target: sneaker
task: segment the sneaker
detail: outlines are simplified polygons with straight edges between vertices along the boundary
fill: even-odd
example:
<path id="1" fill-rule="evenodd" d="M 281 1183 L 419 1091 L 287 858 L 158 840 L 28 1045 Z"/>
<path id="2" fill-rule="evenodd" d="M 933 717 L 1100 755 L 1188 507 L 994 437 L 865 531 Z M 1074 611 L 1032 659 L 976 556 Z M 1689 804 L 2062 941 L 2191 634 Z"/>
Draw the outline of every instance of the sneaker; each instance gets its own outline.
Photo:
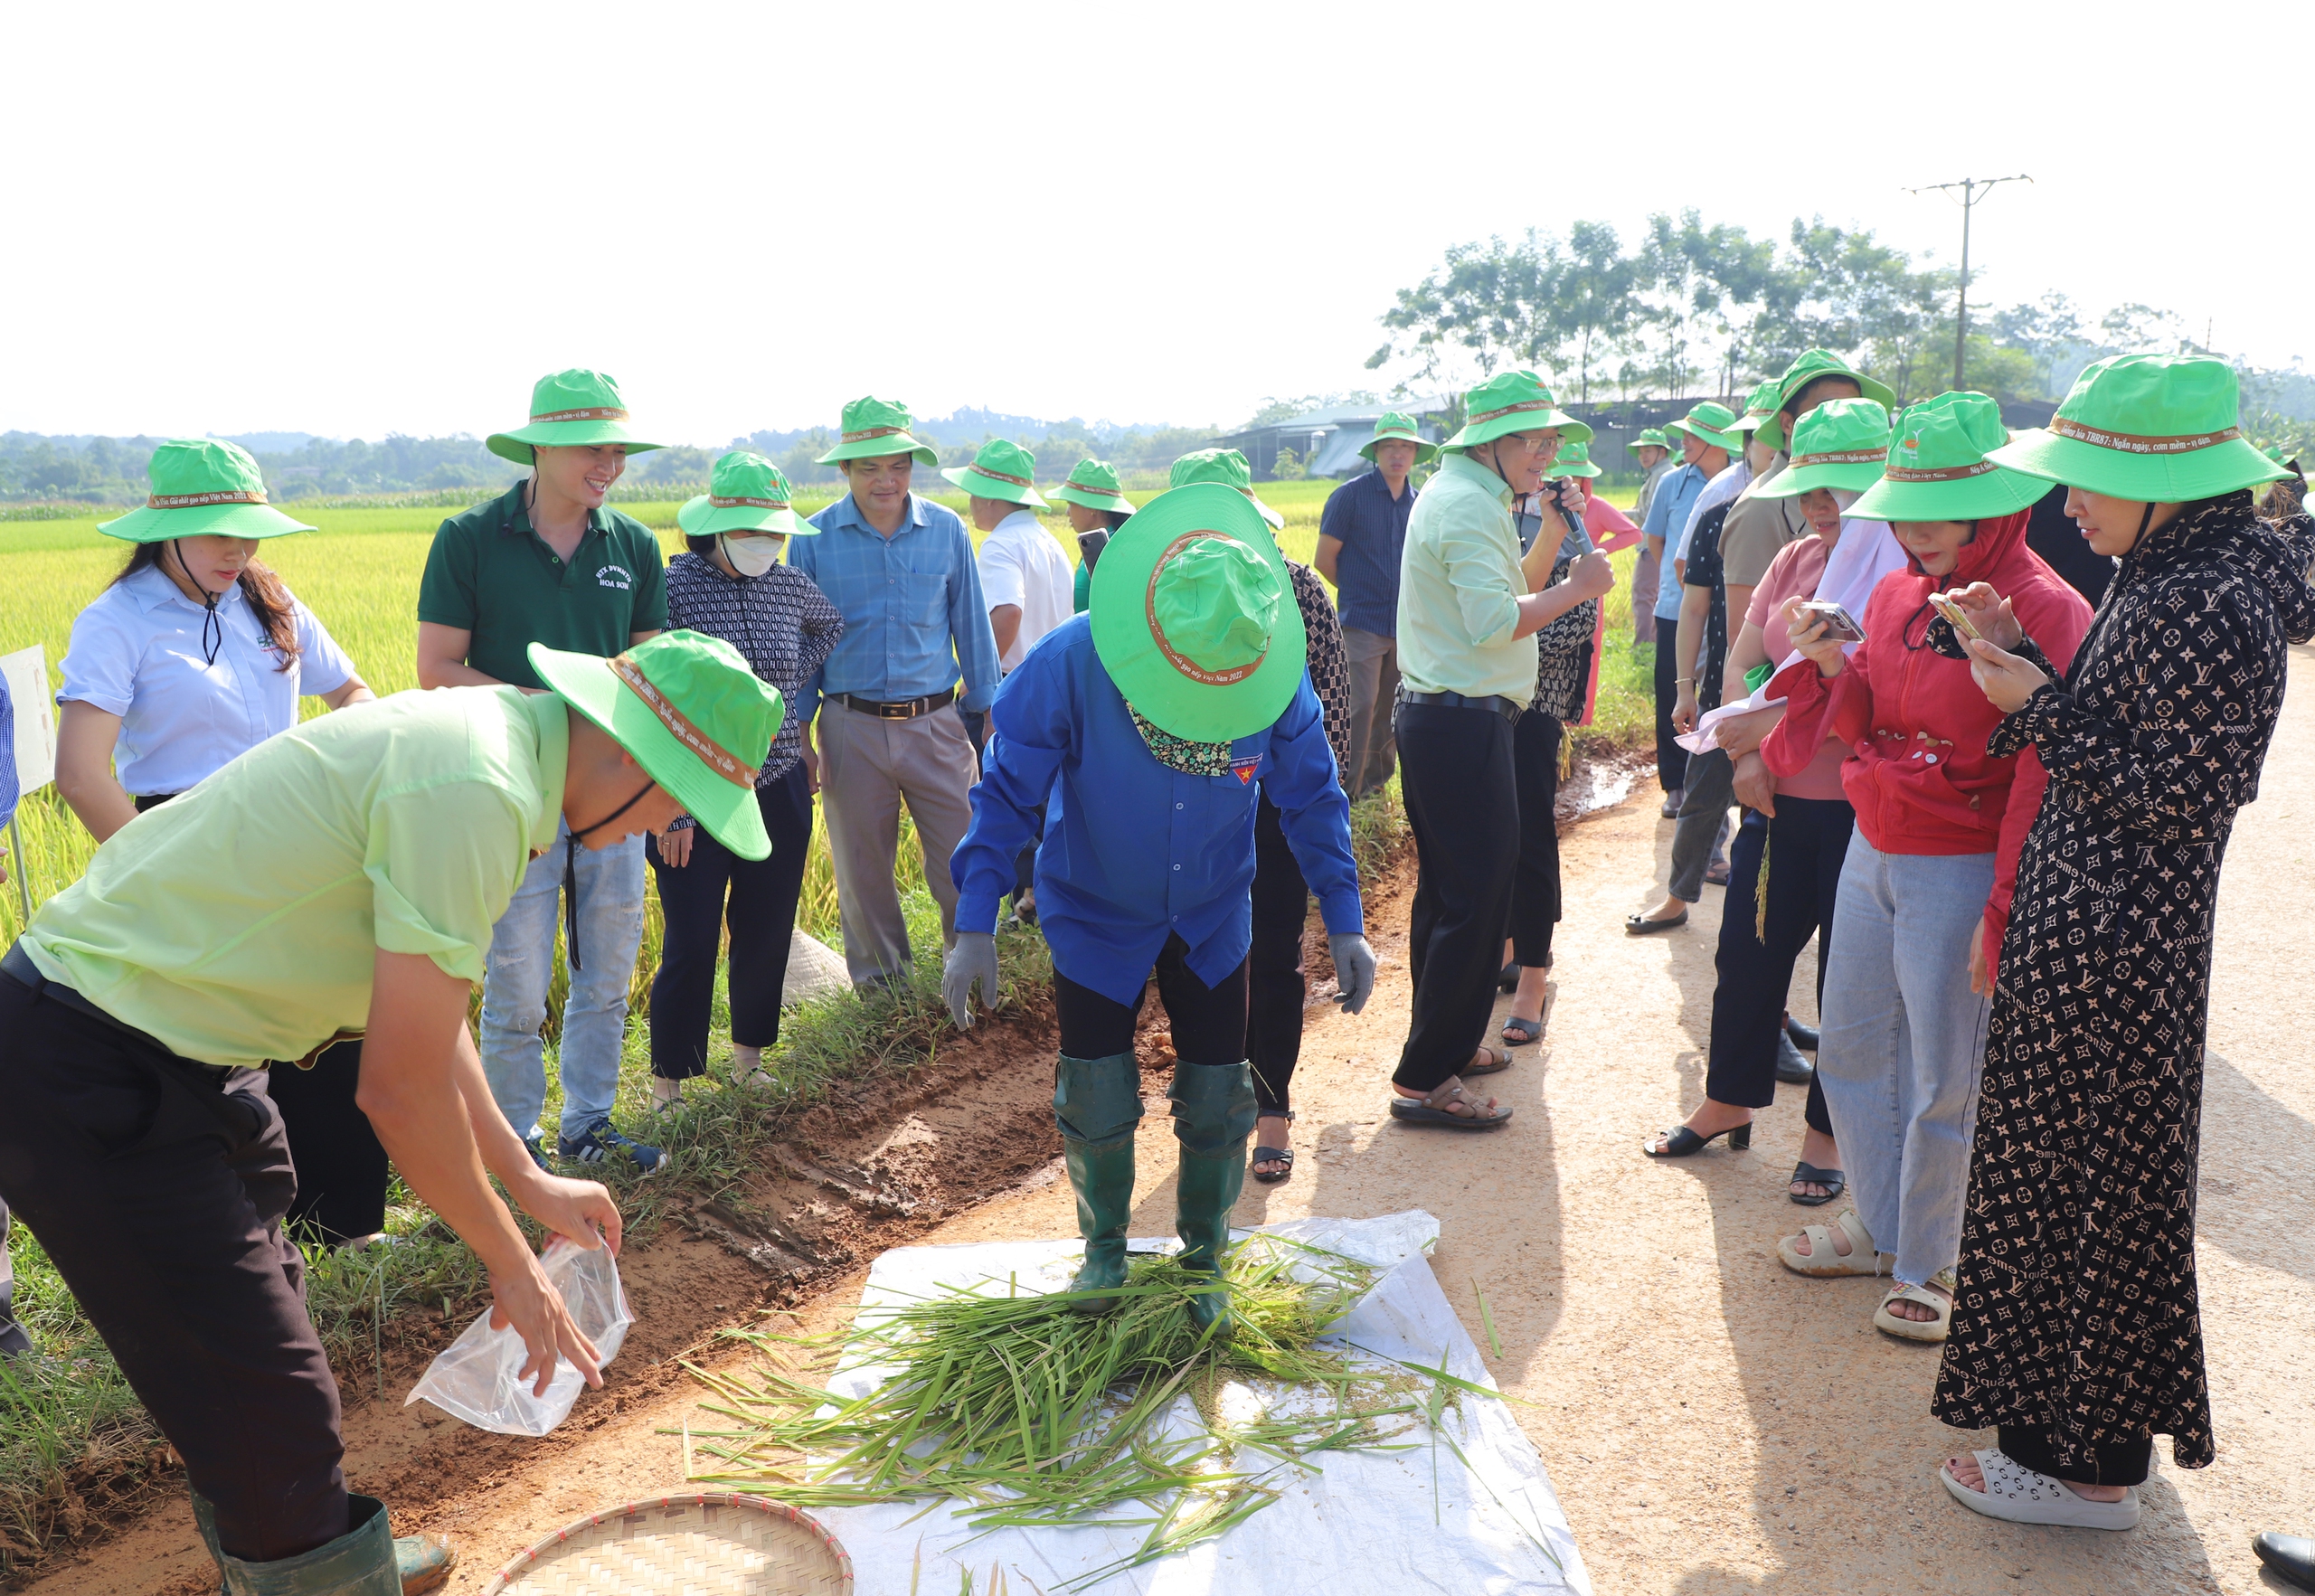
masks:
<path id="1" fill-rule="evenodd" d="M 552 1169 L 543 1147 L 543 1133 L 524 1138 L 523 1146 L 536 1166 L 543 1171 L 552 1173 Z"/>
<path id="2" fill-rule="evenodd" d="M 559 1153 L 562 1157 L 583 1164 L 600 1164 L 618 1156 L 631 1160 L 641 1173 L 648 1174 L 657 1169 L 665 1159 L 661 1148 L 636 1142 L 618 1132 L 606 1119 L 591 1126 L 576 1138 L 567 1136 L 559 1138 Z"/>

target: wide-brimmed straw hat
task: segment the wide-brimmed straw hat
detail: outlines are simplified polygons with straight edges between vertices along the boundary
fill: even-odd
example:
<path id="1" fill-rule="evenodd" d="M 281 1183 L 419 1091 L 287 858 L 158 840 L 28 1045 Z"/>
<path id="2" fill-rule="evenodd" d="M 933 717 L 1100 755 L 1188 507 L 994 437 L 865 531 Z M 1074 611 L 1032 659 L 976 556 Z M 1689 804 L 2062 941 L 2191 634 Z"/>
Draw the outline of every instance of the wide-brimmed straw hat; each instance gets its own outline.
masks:
<path id="1" fill-rule="evenodd" d="M 593 370 L 572 368 L 543 377 L 534 386 L 527 425 L 518 430 L 488 436 L 485 443 L 491 453 L 523 465 L 534 464 L 534 448 L 624 444 L 630 455 L 663 447 L 637 438 L 626 425 L 629 414 L 614 379 Z"/>
<path id="2" fill-rule="evenodd" d="M 1465 393 L 1466 424 L 1441 447 L 1446 452 L 1461 452 L 1508 434 L 1557 428 L 1564 442 L 1589 442 L 1594 435 L 1592 428 L 1562 412 L 1547 385 L 1532 370 L 1500 373 Z"/>
<path id="3" fill-rule="evenodd" d="M 1052 497 L 1100 511 L 1131 515 L 1136 508 L 1123 494 L 1117 471 L 1110 464 L 1091 458 L 1081 459 Z"/>
<path id="4" fill-rule="evenodd" d="M 2240 435 L 2237 378 L 2229 364 L 2204 356 L 2125 354 L 2097 361 L 2084 370 L 2046 428 L 2022 430 L 1992 457 L 1998 464 L 2043 479 L 2136 502 L 2170 503 L 2201 499 L 2283 478 L 2291 474 Z"/>
<path id="5" fill-rule="evenodd" d="M 1721 449 L 1733 456 L 1741 452 L 1743 440 L 1731 435 L 1730 430 L 1736 420 L 1735 414 L 1728 407 L 1715 401 L 1704 401 L 1695 405 L 1685 418 L 1668 424 L 1667 432 L 1687 432 L 1711 447 Z"/>
<path id="6" fill-rule="evenodd" d="M 734 646 L 718 637 L 679 629 L 659 634 L 612 658 L 528 645 L 527 658 L 546 685 L 614 740 L 718 842 L 745 860 L 762 860 L 771 851 L 753 784 L 782 722 L 784 708 L 779 689 L 758 676 Z"/>
<path id="7" fill-rule="evenodd" d="M 246 450 L 224 439 L 171 439 L 156 449 L 147 469 L 150 490 L 146 505 L 98 526 L 107 535 L 136 543 L 156 543 L 184 536 L 207 535 L 261 539 L 315 529 L 269 506 L 260 470 Z"/>
<path id="8" fill-rule="evenodd" d="M 816 463 L 829 464 L 858 458 L 876 458 L 909 453 L 919 465 L 936 466 L 939 458 L 935 449 L 912 435 L 913 417 L 905 405 L 865 396 L 843 406 L 839 442 L 816 458 Z"/>
<path id="9" fill-rule="evenodd" d="M 779 467 L 759 453 L 733 449 L 718 458 L 713 468 L 709 493 L 690 499 L 679 508 L 676 518 L 681 531 L 689 535 L 703 536 L 732 532 L 758 532 L 806 536 L 817 535 L 819 529 L 792 511 L 790 486 Z"/>
<path id="10" fill-rule="evenodd" d="M 1248 497 L 1220 482 L 1202 481 L 1170 489 L 1152 499 L 1113 534 L 1093 572 L 1090 600 L 1092 640 L 1103 667 L 1130 707 L 1160 730 L 1194 741 L 1227 741 L 1265 730 L 1283 713 L 1303 678 L 1308 640 L 1282 557 Z"/>
<path id="11" fill-rule="evenodd" d="M 1976 392 L 1948 392 L 1906 408 L 1897 418 L 1883 477 L 1866 490 L 1849 513 L 1859 517 L 1887 522 L 1971 521 L 2006 516 L 2029 508 L 2049 490 L 2042 480 L 2001 467 L 1985 457 L 2004 445 L 2008 436 L 1995 399 Z"/>
<path id="12" fill-rule="evenodd" d="M 1846 378 L 1857 385 L 1865 398 L 1876 401 L 1888 411 L 1896 409 L 1894 392 L 1885 384 L 1858 372 L 1828 350 L 1811 348 L 1795 359 L 1777 380 L 1779 411 L 1811 382 L 1832 375 Z"/>
<path id="13" fill-rule="evenodd" d="M 1554 462 L 1547 469 L 1546 476 L 1554 477 L 1570 477 L 1590 478 L 1601 476 L 1602 468 L 1590 459 L 1588 444 L 1579 441 L 1563 443 Z"/>
<path id="14" fill-rule="evenodd" d="M 1819 488 L 1863 492 L 1882 479 L 1890 451 L 1892 431 L 1888 411 L 1874 399 L 1843 398 L 1826 401 L 1795 421 L 1789 468 L 1754 487 L 1759 497 L 1792 498 Z"/>
<path id="15" fill-rule="evenodd" d="M 1396 439 L 1413 443 L 1416 449 L 1414 463 L 1422 464 L 1433 459 L 1439 452 L 1438 446 L 1423 438 L 1414 418 L 1403 412 L 1386 412 L 1376 422 L 1373 438 L 1357 450 L 1358 455 L 1371 462 L 1375 460 L 1377 445 L 1388 439 Z"/>
<path id="16" fill-rule="evenodd" d="M 1283 529 L 1284 516 L 1258 497 L 1252 488 L 1250 465 L 1243 454 L 1235 449 L 1210 449 L 1192 452 L 1176 458 L 1169 470 L 1169 489 L 1198 483 L 1211 483 L 1233 488 L 1243 496 L 1273 530 Z"/>
<path id="17" fill-rule="evenodd" d="M 1044 508 L 1047 502 L 1034 487 L 1035 458 L 1031 451 L 1010 440 L 996 439 L 984 444 L 969 466 L 943 469 L 941 475 L 950 482 L 978 496 Z"/>

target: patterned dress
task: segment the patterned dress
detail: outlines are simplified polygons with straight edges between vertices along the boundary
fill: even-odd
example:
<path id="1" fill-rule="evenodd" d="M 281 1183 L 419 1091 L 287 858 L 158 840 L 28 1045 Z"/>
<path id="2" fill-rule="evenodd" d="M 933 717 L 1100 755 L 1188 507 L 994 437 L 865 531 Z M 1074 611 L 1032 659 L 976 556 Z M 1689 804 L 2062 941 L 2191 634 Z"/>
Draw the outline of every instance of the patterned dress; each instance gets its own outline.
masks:
<path id="1" fill-rule="evenodd" d="M 2247 491 L 2197 503 L 2126 556 L 2063 685 L 2046 686 L 1992 732 L 1988 751 L 2007 756 L 2032 742 L 2049 773 L 2046 792 L 2023 850 L 1988 1036 L 1953 1319 L 1932 1401 L 1935 1416 L 1956 1427 L 2031 1426 L 2046 1433 L 2054 1456 L 2094 1464 L 2093 1452 L 2169 1433 L 2179 1467 L 2205 1467 L 2214 1456 L 2195 1273 L 2193 1227 L 2212 921 L 2221 862 L 2236 810 L 2252 800 L 2285 689 L 2286 643 L 2315 637 L 2315 596 L 2304 575 L 2315 536 L 2304 516 L 2275 529 L 2255 519 Z"/>
<path id="2" fill-rule="evenodd" d="M 1308 643 L 1308 672 L 1319 702 L 1328 741 L 1335 754 L 1338 772 L 1347 768 L 1350 730 L 1349 684 L 1346 647 L 1336 608 L 1320 579 L 1307 566 L 1288 559 L 1285 562 L 1304 623 Z"/>

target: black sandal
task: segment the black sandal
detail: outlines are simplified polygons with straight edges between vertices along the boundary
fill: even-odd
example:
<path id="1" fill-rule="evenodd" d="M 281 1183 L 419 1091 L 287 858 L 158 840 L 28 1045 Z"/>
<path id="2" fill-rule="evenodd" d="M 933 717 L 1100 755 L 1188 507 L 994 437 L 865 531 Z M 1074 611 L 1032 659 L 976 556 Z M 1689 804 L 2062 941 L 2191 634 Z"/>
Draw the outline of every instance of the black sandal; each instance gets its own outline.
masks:
<path id="1" fill-rule="evenodd" d="M 1801 1184 L 1821 1185 L 1828 1188 L 1823 1195 L 1809 1195 L 1788 1190 L 1789 1198 L 1795 1204 L 1812 1207 L 1826 1204 L 1838 1197 L 1846 1188 L 1845 1172 L 1838 1168 L 1820 1168 L 1804 1161 L 1799 1161 L 1788 1186 Z"/>
<path id="2" fill-rule="evenodd" d="M 1723 1136 L 1727 1136 L 1730 1150 L 1745 1150 L 1749 1148 L 1753 1122 L 1748 1121 L 1708 1136 L 1700 1136 L 1684 1124 L 1658 1133 L 1666 1144 L 1659 1151 L 1643 1142 L 1643 1155 L 1652 1157 L 1686 1157 L 1697 1153 Z"/>
<path id="3" fill-rule="evenodd" d="M 1498 985 L 1500 992 L 1508 993 L 1516 991 L 1520 977 L 1521 967 L 1516 963 L 1506 963 L 1498 973 Z"/>
<path id="4" fill-rule="evenodd" d="M 1291 1147 L 1272 1147 L 1257 1145 L 1253 1150 L 1249 1170 L 1256 1183 L 1262 1184 L 1279 1184 L 1291 1178 L 1295 1155 Z M 1285 1167 L 1267 1174 L 1251 1166 L 1269 1162 L 1281 1162 Z M 1295 1111 L 1288 1110 L 1281 1116 L 1290 1124 L 1297 1119 Z M 1277 1118 L 1277 1115 L 1263 1115 L 1257 1118 Z"/>
<path id="5" fill-rule="evenodd" d="M 1504 1042 L 1514 1046 L 1532 1044 L 1540 1041 L 1544 1034 L 1544 1023 L 1542 1019 L 1530 1020 L 1514 1015 L 1507 1017 L 1501 1029 L 1501 1037 Z"/>

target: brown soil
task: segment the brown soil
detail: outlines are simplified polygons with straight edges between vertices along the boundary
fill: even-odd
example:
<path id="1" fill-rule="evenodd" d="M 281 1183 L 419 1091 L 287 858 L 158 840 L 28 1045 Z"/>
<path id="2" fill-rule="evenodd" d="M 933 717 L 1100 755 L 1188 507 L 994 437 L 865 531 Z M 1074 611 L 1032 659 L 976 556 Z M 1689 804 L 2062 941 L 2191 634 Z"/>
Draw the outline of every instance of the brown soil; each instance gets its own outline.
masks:
<path id="1" fill-rule="evenodd" d="M 1387 1076 L 1406 1027 L 1405 866 L 1369 902 L 1370 932 L 1384 960 L 1377 996 L 1359 1017 L 1313 1002 L 1297 1085 L 1299 1169 L 1290 1184 L 1247 1187 L 1239 1222 L 1427 1208 L 1444 1223 L 1434 1270 L 1479 1340 L 1473 1282 L 1485 1291 L 1505 1348 L 1491 1365 L 1548 1467 L 1599 1590 L 1624 1593 L 2265 1591 L 2248 1535 L 2315 1522 L 2315 1459 L 2303 1420 L 2315 1381 L 2315 1310 L 2304 1240 L 2315 1220 L 2315 1079 L 2289 994 L 2315 987 L 2315 946 L 2271 932 L 2276 897 L 2315 876 L 2315 705 L 2294 694 L 2257 803 L 2236 826 L 2219 919 L 2203 1149 L 2200 1263 L 2220 1457 L 2208 1470 L 2179 1471 L 2159 1452 L 2140 1529 L 2121 1535 L 2009 1527 L 1961 1510 L 1932 1478 L 1939 1458 L 1983 1440 L 1944 1428 L 1926 1412 L 1937 1354 L 1872 1330 L 1873 1280 L 1806 1281 L 1778 1267 L 1772 1243 L 1807 1219 L 1782 1195 L 1801 1129 L 1797 1091 L 1763 1113 L 1752 1151 L 1650 1165 L 1637 1151 L 1642 1134 L 1684 1115 L 1700 1092 L 1720 895 L 1710 889 L 1686 931 L 1635 941 L 1620 923 L 1660 889 L 1670 832 L 1651 787 L 1564 840 L 1567 894 L 1547 1040 L 1489 1083 L 1518 1117 L 1484 1138 L 1406 1129 L 1386 1119 Z M 482 1435 L 425 1406 L 353 1405 L 347 1421 L 349 1480 L 392 1502 L 398 1527 L 449 1533 L 466 1555 L 451 1590 L 472 1592 L 515 1551 L 590 1511 L 678 1486 L 682 1426 L 698 1397 L 676 1359 L 719 1365 L 744 1355 L 715 1333 L 779 1305 L 821 1327 L 855 1299 L 869 1259 L 893 1244 L 1070 1235 L 1074 1223 L 1049 1120 L 1050 1028 L 1037 1021 L 955 1043 L 900 1095 L 815 1116 L 741 1200 L 633 1252 L 622 1266 L 638 1322 L 603 1392 L 586 1394 L 559 1433 L 537 1441 Z M 204 1595 L 214 1588 L 184 1507 L 172 1502 L 33 1587 L 44 1596 Z M 1172 1155 L 1157 1104 L 1142 1138 L 1136 1235 L 1170 1230 Z M 1167 1055 L 1154 1011 L 1140 1050 L 1155 1097 Z M 1795 1010 L 1812 1015 L 1813 961 L 1794 980 Z M 415 1353 L 385 1383 L 404 1392 L 420 1364 Z M 1322 952 L 1312 967 L 1314 997 L 1333 989 Z"/>

